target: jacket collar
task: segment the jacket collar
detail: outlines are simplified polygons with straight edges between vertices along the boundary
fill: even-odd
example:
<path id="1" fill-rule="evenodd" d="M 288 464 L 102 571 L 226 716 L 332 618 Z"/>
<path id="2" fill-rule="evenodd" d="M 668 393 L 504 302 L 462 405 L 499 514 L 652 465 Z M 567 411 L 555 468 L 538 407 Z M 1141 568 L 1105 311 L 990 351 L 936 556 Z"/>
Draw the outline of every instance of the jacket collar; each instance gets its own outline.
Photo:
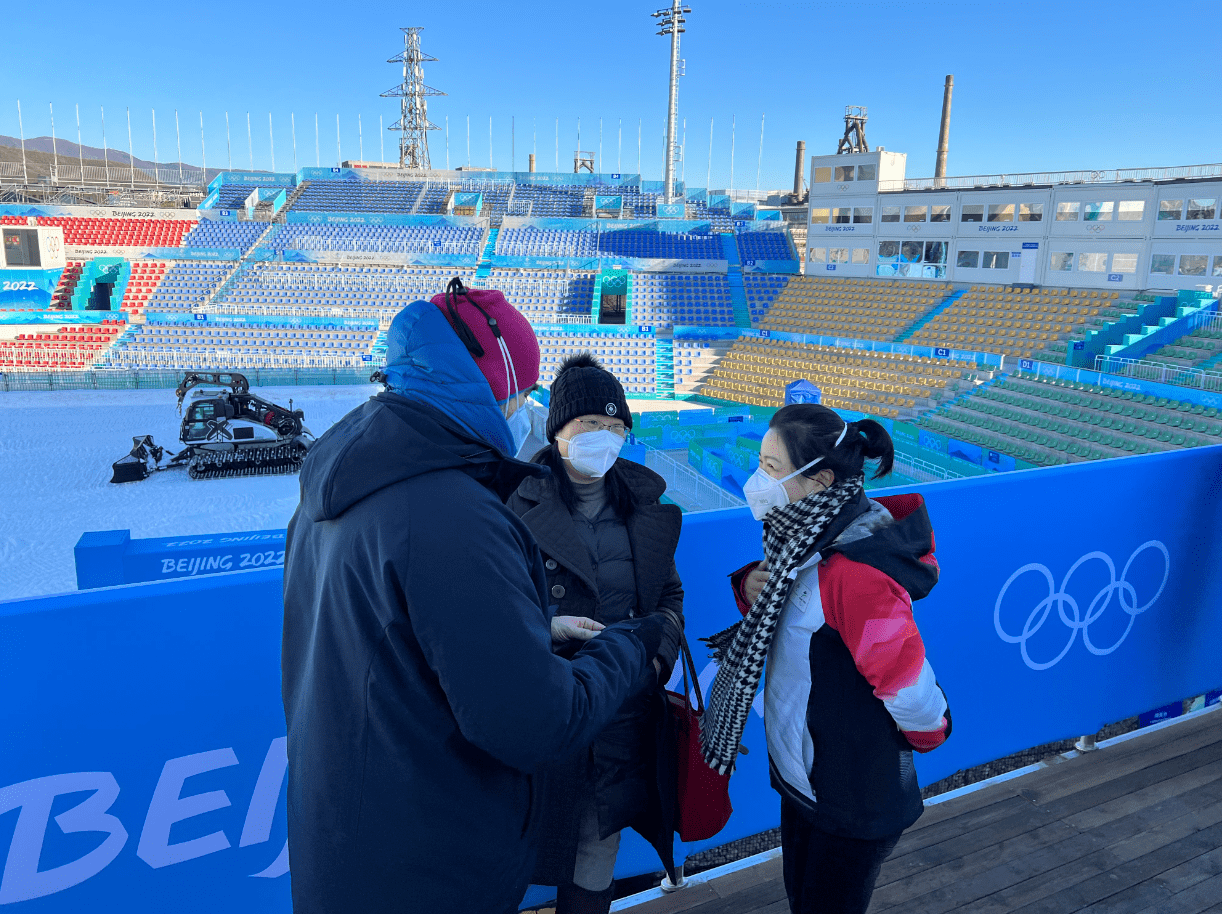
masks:
<path id="1" fill-rule="evenodd" d="M 657 590 L 665 583 L 667 568 L 654 567 L 664 560 L 668 566 L 678 540 L 681 523 L 681 511 L 677 507 L 657 504 L 667 485 L 661 477 L 648 468 L 621 458 L 615 464 L 633 496 L 637 506 L 626 524 L 633 553 L 639 602 L 644 606 L 651 604 L 649 590 L 660 577 Z M 597 593 L 594 571 L 589 554 L 577 533 L 571 516 L 546 476 L 525 479 L 516 494 L 533 505 L 522 516 L 532 531 L 541 549 L 584 581 L 593 593 Z"/>

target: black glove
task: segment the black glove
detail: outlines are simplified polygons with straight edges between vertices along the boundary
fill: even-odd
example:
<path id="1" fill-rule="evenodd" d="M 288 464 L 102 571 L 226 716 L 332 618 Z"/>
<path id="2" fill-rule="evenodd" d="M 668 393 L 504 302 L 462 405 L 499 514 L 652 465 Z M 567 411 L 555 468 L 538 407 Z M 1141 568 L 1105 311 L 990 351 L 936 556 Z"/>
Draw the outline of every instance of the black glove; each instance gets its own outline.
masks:
<path id="1" fill-rule="evenodd" d="M 636 637 L 645 648 L 647 660 L 651 660 L 658 654 L 667 620 L 665 616 L 659 613 L 653 613 L 644 616 L 624 620 L 613 624 L 607 627 L 607 631 L 619 630 L 630 633 Z"/>

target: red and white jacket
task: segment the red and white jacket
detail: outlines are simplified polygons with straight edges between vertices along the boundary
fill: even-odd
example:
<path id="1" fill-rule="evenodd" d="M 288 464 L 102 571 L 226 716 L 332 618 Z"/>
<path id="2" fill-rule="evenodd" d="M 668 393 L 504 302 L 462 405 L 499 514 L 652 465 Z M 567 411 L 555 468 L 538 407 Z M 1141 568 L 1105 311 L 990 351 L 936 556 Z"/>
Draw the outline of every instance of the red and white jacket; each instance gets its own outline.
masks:
<path id="1" fill-rule="evenodd" d="M 832 544 L 790 573 L 794 579 L 769 652 L 764 693 L 764 714 L 773 783 L 781 793 L 810 810 L 825 830 L 863 839 L 899 833 L 918 817 L 922 807 L 910 752 L 927 752 L 941 745 L 950 733 L 950 719 L 945 695 L 938 685 L 913 616 L 912 601 L 926 595 L 938 578 L 932 530 L 920 495 L 904 495 L 865 500 L 837 518 L 843 527 Z M 730 575 L 740 611 L 750 609 L 741 591 L 746 575 L 759 563 L 752 563 Z"/>

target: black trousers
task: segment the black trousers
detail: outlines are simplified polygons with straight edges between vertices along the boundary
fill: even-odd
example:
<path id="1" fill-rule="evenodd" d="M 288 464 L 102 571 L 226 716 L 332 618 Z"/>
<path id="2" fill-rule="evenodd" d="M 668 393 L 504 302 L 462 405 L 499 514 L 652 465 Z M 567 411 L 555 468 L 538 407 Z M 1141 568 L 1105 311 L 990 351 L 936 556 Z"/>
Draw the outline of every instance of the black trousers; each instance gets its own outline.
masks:
<path id="1" fill-rule="evenodd" d="M 784 881 L 792 914 L 866 914 L 881 866 L 898 842 L 900 834 L 873 840 L 865 840 L 833 836 L 815 828 L 799 807 L 783 798 L 781 810 L 781 833 Z"/>

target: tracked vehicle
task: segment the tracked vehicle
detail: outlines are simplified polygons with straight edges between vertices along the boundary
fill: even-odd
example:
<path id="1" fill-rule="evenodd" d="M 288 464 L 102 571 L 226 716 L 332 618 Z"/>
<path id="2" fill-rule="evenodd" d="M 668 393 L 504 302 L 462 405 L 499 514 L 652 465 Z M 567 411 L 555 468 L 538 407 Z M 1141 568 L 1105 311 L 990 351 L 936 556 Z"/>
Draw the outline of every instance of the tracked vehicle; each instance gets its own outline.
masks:
<path id="1" fill-rule="evenodd" d="M 185 447 L 176 453 L 154 443 L 151 435 L 135 436 L 130 453 L 113 464 L 112 483 L 138 481 L 157 471 L 186 467 L 192 479 L 288 474 L 297 472 L 315 438 L 303 424 L 303 411 L 275 404 L 250 393 L 247 377 L 235 372 L 188 372 L 176 390 L 180 416 L 185 402 L 190 397 L 180 429 L 180 440 Z"/>

